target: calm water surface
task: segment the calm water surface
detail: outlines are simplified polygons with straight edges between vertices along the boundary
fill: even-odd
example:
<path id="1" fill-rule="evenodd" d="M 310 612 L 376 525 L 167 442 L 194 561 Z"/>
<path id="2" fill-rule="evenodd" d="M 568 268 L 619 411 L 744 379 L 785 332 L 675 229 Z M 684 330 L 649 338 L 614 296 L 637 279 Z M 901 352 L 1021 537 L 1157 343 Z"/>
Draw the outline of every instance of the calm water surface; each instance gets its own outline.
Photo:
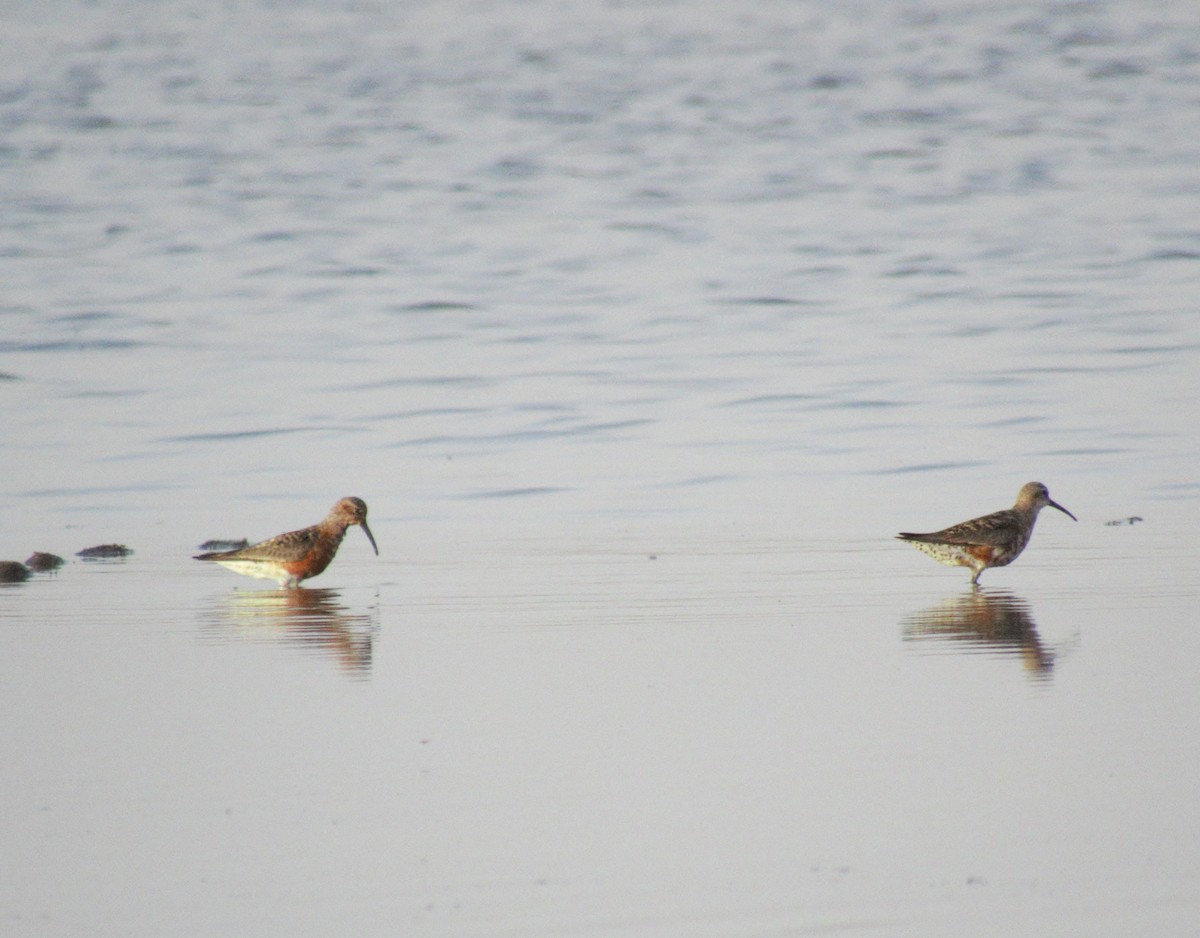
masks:
<path id="1" fill-rule="evenodd" d="M 0 508 L 0 560 L 46 550 L 69 558 L 62 571 L 0 588 L 3 791 L 0 930 L 11 935 L 248 934 L 564 935 L 1185 935 L 1200 917 L 1197 571 L 1200 228 L 1200 23 L 1191 4 L 926 3 L 604 4 L 153 4 L 113 5 L 46 3 L 9 9 L 0 38 Z M 312 588 L 288 593 L 188 559 L 205 538 L 259 538 L 314 522 L 349 493 L 367 500 L 380 558 L 356 530 Z M 968 578 L 891 539 L 1004 507 L 1034 478 L 1081 519 L 1046 512 L 1026 555 L 968 590 Z M 76 550 L 114 541 L 135 549 L 125 561 L 81 562 Z"/>

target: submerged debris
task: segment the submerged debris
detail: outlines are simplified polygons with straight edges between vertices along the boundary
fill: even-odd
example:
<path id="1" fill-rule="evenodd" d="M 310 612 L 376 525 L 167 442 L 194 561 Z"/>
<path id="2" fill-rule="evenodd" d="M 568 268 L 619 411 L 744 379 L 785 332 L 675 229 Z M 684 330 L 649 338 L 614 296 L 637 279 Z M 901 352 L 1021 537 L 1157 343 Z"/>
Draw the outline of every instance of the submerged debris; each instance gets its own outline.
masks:
<path id="1" fill-rule="evenodd" d="M 15 561 L 0 561 L 0 582 L 13 583 L 22 582 L 28 579 L 30 575 L 30 570 L 24 565 Z"/>
<path id="2" fill-rule="evenodd" d="M 1125 518 L 1117 519 L 1105 522 L 1105 526 L 1119 526 L 1132 525 L 1138 522 L 1142 522 L 1144 519 L 1138 516 L 1130 516 Z"/>
<path id="3" fill-rule="evenodd" d="M 208 540 L 201 544 L 198 549 L 204 551 L 217 551 L 238 550 L 243 549 L 249 546 L 249 540 L 244 538 L 239 540 L 229 539 L 214 539 Z"/>
<path id="4" fill-rule="evenodd" d="M 64 564 L 64 559 L 54 554 L 44 552 L 36 551 L 24 562 L 33 572 L 46 572 L 56 570 Z"/>
<path id="5" fill-rule="evenodd" d="M 123 558 L 132 554 L 133 550 L 122 544 L 104 544 L 87 548 L 78 552 L 76 556 L 85 559 L 100 559 Z"/>

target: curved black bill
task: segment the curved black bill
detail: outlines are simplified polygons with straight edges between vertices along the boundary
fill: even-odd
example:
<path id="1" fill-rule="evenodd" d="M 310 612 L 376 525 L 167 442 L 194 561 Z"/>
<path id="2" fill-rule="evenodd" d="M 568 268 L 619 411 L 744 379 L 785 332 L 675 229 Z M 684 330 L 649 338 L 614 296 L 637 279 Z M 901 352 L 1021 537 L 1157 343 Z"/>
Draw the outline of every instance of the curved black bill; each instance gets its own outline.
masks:
<path id="1" fill-rule="evenodd" d="M 376 555 L 378 556 L 378 549 L 374 538 L 365 520 L 358 523 L 368 538 L 373 548 Z"/>
<path id="2" fill-rule="evenodd" d="M 1047 503 L 1048 505 L 1057 509 L 1072 518 L 1072 520 L 1079 520 L 1070 511 L 1052 500 L 1047 499 Z"/>

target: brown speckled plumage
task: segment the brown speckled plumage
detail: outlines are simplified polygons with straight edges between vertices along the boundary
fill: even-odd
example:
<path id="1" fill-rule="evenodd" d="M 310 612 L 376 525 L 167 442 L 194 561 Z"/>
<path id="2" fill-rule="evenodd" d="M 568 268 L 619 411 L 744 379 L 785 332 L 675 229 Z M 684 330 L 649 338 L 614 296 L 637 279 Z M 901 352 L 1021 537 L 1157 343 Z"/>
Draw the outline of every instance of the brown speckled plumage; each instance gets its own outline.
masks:
<path id="1" fill-rule="evenodd" d="M 281 586 L 290 588 L 298 586 L 300 582 L 323 572 L 335 556 L 349 526 L 360 525 L 378 555 L 378 549 L 367 523 L 367 507 L 364 501 L 355 497 L 346 497 L 335 504 L 326 518 L 316 525 L 282 534 L 241 549 L 199 554 L 194 559 L 214 562 L 247 576 L 277 580 Z"/>
<path id="2" fill-rule="evenodd" d="M 1023 486 L 1013 507 L 960 523 L 939 531 L 927 533 L 899 533 L 898 538 L 910 542 L 915 547 L 943 564 L 970 567 L 973 571 L 971 582 L 976 585 L 983 569 L 1008 565 L 1020 555 L 1029 542 L 1038 514 L 1043 507 L 1052 507 L 1077 520 L 1072 513 L 1052 500 L 1045 485 L 1039 482 L 1030 482 Z"/>

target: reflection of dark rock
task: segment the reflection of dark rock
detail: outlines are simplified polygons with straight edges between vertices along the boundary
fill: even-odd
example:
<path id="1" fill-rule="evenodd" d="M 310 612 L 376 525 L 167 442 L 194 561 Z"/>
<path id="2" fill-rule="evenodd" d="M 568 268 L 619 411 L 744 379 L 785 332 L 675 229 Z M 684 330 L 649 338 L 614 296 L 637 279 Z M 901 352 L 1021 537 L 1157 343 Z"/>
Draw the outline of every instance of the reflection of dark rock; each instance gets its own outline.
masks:
<path id="1" fill-rule="evenodd" d="M 1010 593 L 977 589 L 910 616 L 902 622 L 904 641 L 936 641 L 946 643 L 962 643 L 962 650 L 1019 656 L 1026 668 L 1039 677 L 1048 677 L 1054 665 L 1054 653 L 1042 646 L 1028 603 Z"/>
<path id="2" fill-rule="evenodd" d="M 16 561 L 0 561 L 0 582 L 11 583 L 22 582 L 29 578 L 30 572 L 26 566 Z"/>
<path id="3" fill-rule="evenodd" d="M 239 540 L 227 539 L 214 539 L 208 540 L 201 544 L 198 549 L 202 551 L 221 551 L 238 550 L 249 547 L 249 540 L 244 538 Z"/>
<path id="4" fill-rule="evenodd" d="M 1105 522 L 1106 526 L 1119 526 L 1132 525 L 1138 522 L 1142 522 L 1144 519 L 1138 516 L 1129 516 L 1129 517 L 1117 519 Z"/>
<path id="5" fill-rule="evenodd" d="M 133 554 L 133 550 L 121 544 L 104 544 L 87 548 L 78 552 L 76 556 L 85 559 L 107 559 L 124 558 Z"/>
<path id="6" fill-rule="evenodd" d="M 239 590 L 221 598 L 220 603 L 204 615 L 204 625 L 209 636 L 222 639 L 268 637 L 299 646 L 322 655 L 333 657 L 352 677 L 369 677 L 372 666 L 376 616 L 349 612 L 341 602 L 341 594 L 337 590 L 314 588 L 271 590 Z"/>
<path id="7" fill-rule="evenodd" d="M 53 554 L 44 552 L 34 552 L 25 562 L 28 567 L 35 572 L 46 572 L 56 570 L 64 564 L 63 558 Z"/>

